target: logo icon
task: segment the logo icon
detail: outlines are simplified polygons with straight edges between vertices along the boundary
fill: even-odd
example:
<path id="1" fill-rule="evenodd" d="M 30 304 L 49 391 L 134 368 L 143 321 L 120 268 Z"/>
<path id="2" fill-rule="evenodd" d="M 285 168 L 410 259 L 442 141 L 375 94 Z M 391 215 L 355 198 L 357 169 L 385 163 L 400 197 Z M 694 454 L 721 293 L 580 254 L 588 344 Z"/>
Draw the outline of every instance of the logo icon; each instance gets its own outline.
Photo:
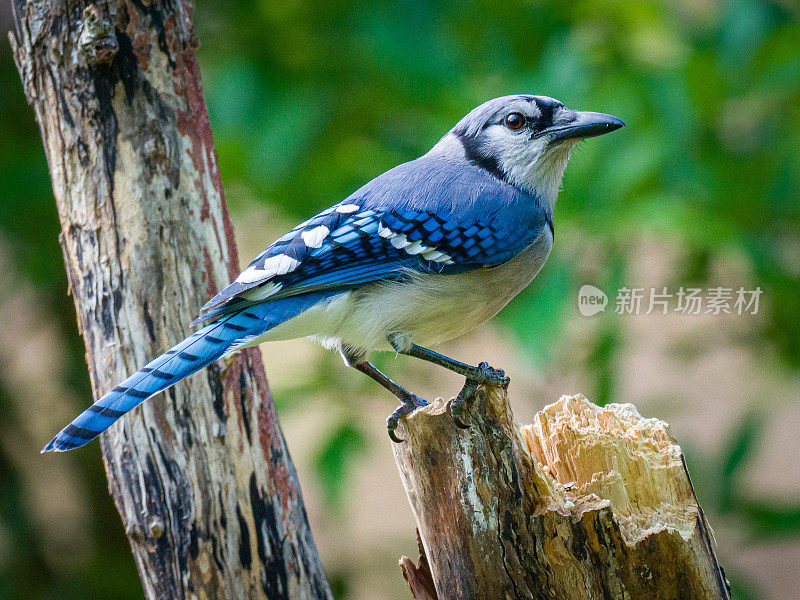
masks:
<path id="1" fill-rule="evenodd" d="M 594 286 L 586 284 L 579 289 L 578 300 L 578 308 L 581 315 L 589 317 L 605 310 L 608 303 L 608 296 L 601 290 Z"/>

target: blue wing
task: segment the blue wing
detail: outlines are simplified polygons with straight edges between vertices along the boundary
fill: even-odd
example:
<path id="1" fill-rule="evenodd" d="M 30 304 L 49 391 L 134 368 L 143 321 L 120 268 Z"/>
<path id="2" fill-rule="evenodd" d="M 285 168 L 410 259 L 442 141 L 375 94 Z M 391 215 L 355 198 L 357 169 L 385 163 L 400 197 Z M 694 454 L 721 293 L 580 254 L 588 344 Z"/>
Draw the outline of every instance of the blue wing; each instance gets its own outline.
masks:
<path id="1" fill-rule="evenodd" d="M 387 172 L 357 191 L 351 197 L 299 225 L 262 252 L 239 277 L 206 305 L 199 321 L 218 318 L 154 360 L 98 400 L 58 434 L 42 451 L 67 450 L 86 444 L 134 406 L 278 324 L 297 315 L 339 290 L 351 288 L 364 283 L 406 277 L 409 270 L 425 273 L 453 274 L 504 263 L 534 241 L 551 220 L 549 214 L 536 199 L 474 166 L 423 157 Z"/>
<path id="2" fill-rule="evenodd" d="M 374 180 L 345 200 L 297 226 L 257 256 L 236 280 L 208 302 L 197 323 L 263 302 L 315 291 L 346 289 L 369 282 L 402 278 L 411 270 L 424 273 L 453 274 L 502 263 L 512 258 L 537 238 L 548 220 L 547 213 L 533 197 L 471 165 L 454 169 L 451 162 L 423 158 L 396 167 Z"/>

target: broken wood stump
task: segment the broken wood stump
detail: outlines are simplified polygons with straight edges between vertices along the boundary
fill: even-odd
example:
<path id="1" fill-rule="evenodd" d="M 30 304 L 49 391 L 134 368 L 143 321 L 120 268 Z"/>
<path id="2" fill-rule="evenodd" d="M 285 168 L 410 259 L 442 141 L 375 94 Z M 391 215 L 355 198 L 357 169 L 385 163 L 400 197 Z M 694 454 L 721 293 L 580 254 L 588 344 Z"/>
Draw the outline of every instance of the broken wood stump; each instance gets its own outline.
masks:
<path id="1" fill-rule="evenodd" d="M 713 538 L 694 493 L 680 447 L 667 431 L 667 424 L 657 419 L 646 419 L 630 404 L 593 405 L 581 395 L 565 396 L 537 414 L 533 424 L 521 426 L 514 421 L 505 390 L 480 387 L 470 409 L 470 429 L 456 428 L 442 399 L 415 411 L 402 424 L 405 443 L 393 445 L 395 458 L 417 522 L 421 557 L 419 566 L 404 556 L 400 564 L 416 600 L 596 599 L 707 600 L 730 599 L 729 587 L 715 554 Z"/>

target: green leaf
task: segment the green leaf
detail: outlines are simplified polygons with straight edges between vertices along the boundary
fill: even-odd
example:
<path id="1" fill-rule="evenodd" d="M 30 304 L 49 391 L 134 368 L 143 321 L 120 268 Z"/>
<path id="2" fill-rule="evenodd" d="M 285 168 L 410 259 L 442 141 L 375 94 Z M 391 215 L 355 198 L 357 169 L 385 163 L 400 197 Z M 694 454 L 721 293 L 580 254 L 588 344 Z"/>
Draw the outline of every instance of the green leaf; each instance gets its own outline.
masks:
<path id="1" fill-rule="evenodd" d="M 752 577 L 748 574 L 735 572 L 728 572 L 726 569 L 726 575 L 730 583 L 731 597 L 737 600 L 761 600 L 764 596 L 756 591 L 753 586 Z"/>
<path id="2" fill-rule="evenodd" d="M 738 484 L 741 473 L 748 462 L 753 456 L 763 429 L 763 419 L 753 411 L 745 414 L 735 428 L 729 438 L 729 442 L 726 446 L 726 450 L 722 457 L 720 511 L 728 511 L 733 507 L 736 500 Z"/>
<path id="3" fill-rule="evenodd" d="M 754 502 L 744 501 L 742 507 L 742 512 L 747 516 L 747 525 L 753 537 L 759 540 L 777 537 L 786 537 L 800 535 L 800 503 L 792 505 L 782 506 L 765 502 Z"/>
<path id="4" fill-rule="evenodd" d="M 326 503 L 329 509 L 335 512 L 341 508 L 347 486 L 348 478 L 357 459 L 367 448 L 366 437 L 362 431 L 349 423 L 343 423 L 333 430 L 323 442 L 316 454 L 314 461 L 314 468 L 319 482 L 323 490 Z"/>

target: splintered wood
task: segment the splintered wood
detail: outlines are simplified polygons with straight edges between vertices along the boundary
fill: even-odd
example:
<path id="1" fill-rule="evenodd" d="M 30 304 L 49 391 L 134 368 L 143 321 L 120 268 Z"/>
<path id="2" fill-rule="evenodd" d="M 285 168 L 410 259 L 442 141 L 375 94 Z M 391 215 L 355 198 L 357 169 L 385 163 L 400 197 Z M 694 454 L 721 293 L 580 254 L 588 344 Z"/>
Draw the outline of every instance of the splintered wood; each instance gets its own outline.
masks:
<path id="1" fill-rule="evenodd" d="M 581 396 L 565 396 L 536 415 L 532 425 L 521 426 L 514 421 L 505 391 L 495 388 L 480 389 L 471 408 L 470 430 L 455 428 L 441 399 L 413 413 L 404 422 L 405 443 L 394 445 L 394 454 L 417 521 L 424 556 L 418 568 L 406 556 L 400 561 L 412 591 L 425 589 L 425 599 L 615 599 L 730 599 L 727 582 L 715 556 L 712 537 L 694 493 L 680 448 L 660 420 L 643 418 L 631 404 L 597 407 Z"/>

